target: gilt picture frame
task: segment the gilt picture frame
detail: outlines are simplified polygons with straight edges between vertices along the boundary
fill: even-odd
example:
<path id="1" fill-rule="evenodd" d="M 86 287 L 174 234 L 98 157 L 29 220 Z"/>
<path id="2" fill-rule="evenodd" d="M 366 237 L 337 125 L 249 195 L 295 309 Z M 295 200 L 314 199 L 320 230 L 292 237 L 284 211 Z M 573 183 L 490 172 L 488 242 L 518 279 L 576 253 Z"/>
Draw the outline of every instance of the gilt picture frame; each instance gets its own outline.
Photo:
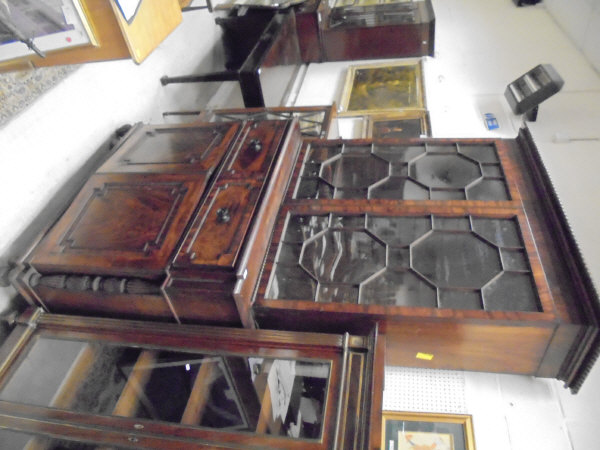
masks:
<path id="1" fill-rule="evenodd" d="M 376 139 L 385 139 L 398 138 L 400 139 L 426 137 L 431 136 L 431 129 L 428 111 L 408 111 L 410 112 L 374 114 L 366 117 L 367 123 L 365 137 Z"/>
<path id="2" fill-rule="evenodd" d="M 468 415 L 383 411 L 382 420 L 382 436 L 383 442 L 382 449 L 389 450 L 403 450 L 427 448 L 435 448 L 435 450 L 475 450 L 475 445 L 472 416 Z"/>
<path id="3" fill-rule="evenodd" d="M 365 115 L 390 112 L 398 112 L 410 110 L 426 110 L 426 104 L 423 77 L 423 67 L 422 60 L 411 60 L 410 62 L 382 63 L 350 66 L 347 72 L 340 103 L 339 115 Z"/>

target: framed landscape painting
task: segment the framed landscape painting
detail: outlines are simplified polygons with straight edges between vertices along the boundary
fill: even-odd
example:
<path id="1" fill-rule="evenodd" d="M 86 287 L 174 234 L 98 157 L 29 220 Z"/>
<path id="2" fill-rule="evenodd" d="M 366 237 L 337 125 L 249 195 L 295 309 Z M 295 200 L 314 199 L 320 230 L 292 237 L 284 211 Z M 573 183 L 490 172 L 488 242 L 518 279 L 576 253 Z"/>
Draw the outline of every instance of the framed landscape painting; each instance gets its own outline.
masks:
<path id="1" fill-rule="evenodd" d="M 418 61 L 395 63 L 386 63 L 349 66 L 340 104 L 340 113 L 350 115 L 370 114 L 388 112 L 398 112 L 404 110 L 417 110 L 426 109 L 423 78 L 422 61 Z"/>
<path id="2" fill-rule="evenodd" d="M 384 411 L 382 423 L 383 449 L 389 450 L 475 450 L 475 446 L 473 430 L 472 419 L 470 415 L 443 414 L 417 413 Z"/>

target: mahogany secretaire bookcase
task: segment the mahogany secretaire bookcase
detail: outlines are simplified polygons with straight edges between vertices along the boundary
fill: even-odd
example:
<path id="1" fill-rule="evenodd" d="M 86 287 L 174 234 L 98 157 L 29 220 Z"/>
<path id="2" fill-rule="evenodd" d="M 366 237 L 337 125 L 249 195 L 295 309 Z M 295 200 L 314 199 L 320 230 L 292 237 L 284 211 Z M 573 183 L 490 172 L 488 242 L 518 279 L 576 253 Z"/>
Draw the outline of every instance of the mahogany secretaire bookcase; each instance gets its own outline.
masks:
<path id="1" fill-rule="evenodd" d="M 503 372 L 559 378 L 576 391 L 597 356 L 599 311 L 598 299 L 538 153 L 526 130 L 515 140 L 451 139 L 371 140 L 301 140 L 295 120 L 244 120 L 183 126 L 143 127 L 133 132 L 97 172 L 37 246 L 23 260 L 15 284 L 30 301 L 50 311 L 290 330 L 363 333 L 378 322 L 387 343 L 386 361 L 390 364 L 421 367 Z"/>

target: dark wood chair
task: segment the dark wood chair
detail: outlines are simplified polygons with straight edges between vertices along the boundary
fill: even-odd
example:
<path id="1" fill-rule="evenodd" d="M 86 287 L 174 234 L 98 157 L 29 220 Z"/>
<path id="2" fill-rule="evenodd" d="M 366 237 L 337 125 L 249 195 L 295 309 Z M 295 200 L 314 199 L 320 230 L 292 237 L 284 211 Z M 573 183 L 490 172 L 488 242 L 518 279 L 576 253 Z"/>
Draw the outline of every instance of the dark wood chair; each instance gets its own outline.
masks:
<path id="1" fill-rule="evenodd" d="M 215 19 L 217 23 L 223 30 L 223 37 L 222 41 L 225 52 L 225 70 L 173 77 L 165 76 L 161 78 L 162 85 L 174 83 L 227 81 L 239 82 L 245 107 L 280 106 L 291 88 L 298 70 L 302 63 L 296 31 L 295 16 L 291 11 L 281 12 L 248 10 L 245 15 L 237 15 L 239 10 L 234 10 L 229 16 Z"/>

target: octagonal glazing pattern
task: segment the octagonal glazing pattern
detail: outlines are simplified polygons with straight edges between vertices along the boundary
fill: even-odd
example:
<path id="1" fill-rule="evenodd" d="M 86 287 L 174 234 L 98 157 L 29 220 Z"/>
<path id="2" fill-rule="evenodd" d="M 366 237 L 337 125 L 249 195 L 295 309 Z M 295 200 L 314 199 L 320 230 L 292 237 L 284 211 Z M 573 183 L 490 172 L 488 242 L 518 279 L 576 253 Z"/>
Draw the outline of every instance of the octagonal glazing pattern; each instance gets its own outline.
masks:
<path id="1" fill-rule="evenodd" d="M 540 304 L 531 270 L 516 219 L 481 218 L 472 216 L 446 217 L 432 215 L 396 217 L 370 215 L 331 215 L 290 216 L 284 229 L 267 290 L 266 298 L 415 307 L 517 311 L 541 311 Z"/>
<path id="2" fill-rule="evenodd" d="M 301 172 L 294 194 L 295 198 L 314 199 L 386 199 L 409 200 L 469 200 L 502 201 L 511 199 L 495 145 L 476 145 L 460 144 L 434 145 L 426 143 L 411 145 L 374 144 L 362 145 L 347 143 L 335 146 L 311 147 L 306 153 Z"/>
<path id="3" fill-rule="evenodd" d="M 451 287 L 480 288 L 502 271 L 502 267 L 498 248 L 470 233 L 458 233 L 454 230 L 447 231 L 435 231 L 412 246 L 413 265 L 415 270 L 441 288 Z"/>
<path id="4" fill-rule="evenodd" d="M 386 247 L 364 231 L 331 228 L 317 236 L 303 243 L 300 258 L 300 266 L 320 283 L 343 283 L 358 285 L 385 266 Z"/>

